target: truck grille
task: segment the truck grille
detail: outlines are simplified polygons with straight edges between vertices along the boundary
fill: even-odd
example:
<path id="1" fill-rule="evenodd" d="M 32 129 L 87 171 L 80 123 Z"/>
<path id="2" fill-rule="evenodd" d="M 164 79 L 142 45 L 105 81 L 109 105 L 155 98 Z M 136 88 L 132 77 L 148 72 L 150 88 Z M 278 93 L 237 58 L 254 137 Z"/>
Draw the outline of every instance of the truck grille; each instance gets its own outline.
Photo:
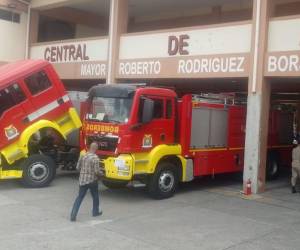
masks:
<path id="1" fill-rule="evenodd" d="M 96 141 L 98 144 L 98 149 L 101 151 L 115 152 L 115 151 L 117 147 L 118 141 L 118 137 L 102 136 L 88 136 L 88 142 L 89 144 L 92 142 Z"/>

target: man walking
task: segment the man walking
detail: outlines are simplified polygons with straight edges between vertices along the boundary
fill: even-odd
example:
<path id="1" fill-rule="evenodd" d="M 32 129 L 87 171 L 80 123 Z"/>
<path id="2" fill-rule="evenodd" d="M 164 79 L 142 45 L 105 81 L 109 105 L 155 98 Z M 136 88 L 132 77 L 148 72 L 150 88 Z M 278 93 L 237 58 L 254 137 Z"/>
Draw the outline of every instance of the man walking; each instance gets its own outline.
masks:
<path id="1" fill-rule="evenodd" d="M 294 144 L 297 145 L 293 150 L 292 153 L 292 176 L 291 181 L 292 189 L 292 193 L 296 193 L 296 188 L 295 188 L 297 180 L 300 176 L 300 152 L 299 137 L 294 140 Z"/>
<path id="2" fill-rule="evenodd" d="M 75 221 L 81 204 L 87 192 L 89 189 L 93 199 L 93 207 L 92 214 L 94 217 L 102 214 L 102 211 L 99 211 L 99 199 L 98 182 L 98 178 L 101 174 L 101 170 L 99 166 L 99 159 L 95 152 L 98 150 L 98 145 L 96 142 L 92 142 L 89 147 L 87 154 L 81 156 L 77 164 L 76 168 L 80 171 L 79 182 L 79 193 L 74 203 L 73 208 L 71 214 L 71 221 Z"/>

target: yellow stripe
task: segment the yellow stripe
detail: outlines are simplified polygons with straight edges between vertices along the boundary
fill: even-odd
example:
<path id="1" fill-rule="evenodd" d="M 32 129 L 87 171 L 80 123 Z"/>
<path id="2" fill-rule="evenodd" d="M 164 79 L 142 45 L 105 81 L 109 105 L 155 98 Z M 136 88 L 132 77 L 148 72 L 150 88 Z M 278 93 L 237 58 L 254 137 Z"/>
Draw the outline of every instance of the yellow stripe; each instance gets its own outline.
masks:
<path id="1" fill-rule="evenodd" d="M 21 170 L 1 170 L 0 168 L 0 179 L 9 179 L 22 178 L 23 171 Z"/>
<path id="2" fill-rule="evenodd" d="M 232 150 L 230 151 L 237 150 L 242 150 L 245 148 L 241 147 L 237 147 L 239 148 L 212 148 L 202 149 L 204 148 L 200 149 L 194 149 L 189 151 L 192 152 L 200 152 L 213 151 L 217 151 Z"/>
<path id="3" fill-rule="evenodd" d="M 278 146 L 273 146 L 267 148 L 290 148 L 294 146 L 292 145 L 276 145 Z"/>
<path id="4" fill-rule="evenodd" d="M 237 147 L 235 148 L 230 148 L 228 149 L 232 151 L 235 150 L 244 150 L 244 147 Z"/>
<path id="5" fill-rule="evenodd" d="M 244 147 L 238 147 L 234 148 L 207 148 L 193 149 L 189 151 L 192 152 L 205 152 L 218 151 L 231 150 L 229 151 L 240 150 L 244 150 Z M 276 145 L 278 146 L 273 146 L 267 148 L 289 148 L 294 146 L 290 145 Z"/>
<path id="6" fill-rule="evenodd" d="M 189 151 L 192 152 L 199 152 L 214 151 L 223 151 L 228 149 L 226 148 L 208 148 L 206 149 L 193 149 Z"/>

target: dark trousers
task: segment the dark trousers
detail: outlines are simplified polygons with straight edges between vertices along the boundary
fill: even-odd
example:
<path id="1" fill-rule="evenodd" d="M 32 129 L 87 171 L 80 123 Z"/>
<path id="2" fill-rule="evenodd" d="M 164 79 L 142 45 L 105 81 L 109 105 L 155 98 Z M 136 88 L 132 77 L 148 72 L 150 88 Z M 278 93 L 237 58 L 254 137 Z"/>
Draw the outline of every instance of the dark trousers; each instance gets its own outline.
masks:
<path id="1" fill-rule="evenodd" d="M 97 216 L 95 215 L 99 214 L 99 199 L 98 182 L 94 182 L 86 185 L 80 186 L 79 187 L 79 192 L 77 197 L 74 203 L 71 214 L 71 219 L 76 219 L 80 206 L 88 190 L 90 190 L 93 200 L 93 208 L 92 212 L 93 216 Z"/>

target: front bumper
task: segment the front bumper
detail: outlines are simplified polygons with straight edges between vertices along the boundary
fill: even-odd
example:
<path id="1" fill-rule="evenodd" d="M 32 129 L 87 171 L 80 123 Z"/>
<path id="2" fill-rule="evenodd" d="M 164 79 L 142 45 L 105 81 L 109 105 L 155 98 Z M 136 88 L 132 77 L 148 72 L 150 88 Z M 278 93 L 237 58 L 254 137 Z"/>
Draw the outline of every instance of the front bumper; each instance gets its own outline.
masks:
<path id="1" fill-rule="evenodd" d="M 111 179 L 122 180 L 128 180 L 126 181 L 132 180 L 133 174 L 134 164 L 134 160 L 132 156 L 131 155 L 123 154 L 125 155 L 120 155 L 117 157 L 109 157 L 106 159 L 100 161 L 102 170 L 103 170 L 105 178 Z"/>

